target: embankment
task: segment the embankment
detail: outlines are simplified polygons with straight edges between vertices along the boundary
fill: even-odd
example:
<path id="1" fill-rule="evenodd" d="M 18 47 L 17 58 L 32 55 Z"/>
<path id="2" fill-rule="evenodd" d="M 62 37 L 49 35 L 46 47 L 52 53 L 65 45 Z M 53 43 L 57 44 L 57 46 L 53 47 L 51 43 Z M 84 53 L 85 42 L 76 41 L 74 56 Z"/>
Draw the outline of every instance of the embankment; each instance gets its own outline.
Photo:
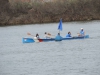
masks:
<path id="1" fill-rule="evenodd" d="M 100 20 L 100 0 L 67 0 L 52 2 L 46 2 L 42 3 L 38 2 L 10 2 L 10 4 L 8 0 L 0 0 L 3 2 L 0 2 L 0 26 L 13 25 L 22 24 L 26 24 L 41 23 L 58 22 L 61 17 L 63 20 L 64 21 L 77 21 L 94 20 Z M 1 3 L 4 2 L 6 3 Z"/>

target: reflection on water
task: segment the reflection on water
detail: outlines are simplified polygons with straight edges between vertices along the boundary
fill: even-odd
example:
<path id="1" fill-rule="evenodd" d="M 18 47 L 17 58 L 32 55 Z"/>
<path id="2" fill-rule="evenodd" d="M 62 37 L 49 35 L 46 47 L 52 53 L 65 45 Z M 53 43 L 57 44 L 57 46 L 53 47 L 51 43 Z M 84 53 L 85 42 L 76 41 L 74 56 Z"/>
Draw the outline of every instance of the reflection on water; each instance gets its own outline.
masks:
<path id="1" fill-rule="evenodd" d="M 26 34 L 29 32 L 33 35 L 36 35 L 34 34 L 39 33 L 41 38 L 44 38 L 44 32 L 49 32 L 54 35 L 55 35 L 59 32 L 57 29 L 58 23 L 40 24 L 31 25 L 17 26 L 0 27 L 0 35 L 1 33 L 0 40 L 0 75 L 99 75 L 100 73 L 100 44 L 99 46 L 100 40 L 99 42 L 100 35 L 99 30 L 100 32 L 100 24 L 99 26 L 100 21 L 99 20 L 97 21 L 79 22 L 67 22 L 63 23 L 63 31 L 61 31 L 61 34 L 64 38 L 69 30 L 70 32 L 71 30 L 72 35 L 75 36 L 77 35 L 77 32 L 79 32 L 81 27 L 84 28 L 85 32 L 85 33 L 90 35 L 90 37 L 89 39 L 71 40 L 67 40 L 59 42 L 52 41 L 52 42 L 33 43 L 29 43 L 25 44 L 22 43 L 22 38 L 25 37 L 34 37 Z"/>

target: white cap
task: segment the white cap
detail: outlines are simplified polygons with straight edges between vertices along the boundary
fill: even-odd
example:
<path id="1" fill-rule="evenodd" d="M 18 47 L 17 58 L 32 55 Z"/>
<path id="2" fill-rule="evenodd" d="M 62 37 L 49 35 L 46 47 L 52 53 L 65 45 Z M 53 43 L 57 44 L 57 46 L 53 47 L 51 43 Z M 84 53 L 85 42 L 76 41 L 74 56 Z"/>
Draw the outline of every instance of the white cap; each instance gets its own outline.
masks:
<path id="1" fill-rule="evenodd" d="M 83 29 L 82 27 L 81 30 Z"/>

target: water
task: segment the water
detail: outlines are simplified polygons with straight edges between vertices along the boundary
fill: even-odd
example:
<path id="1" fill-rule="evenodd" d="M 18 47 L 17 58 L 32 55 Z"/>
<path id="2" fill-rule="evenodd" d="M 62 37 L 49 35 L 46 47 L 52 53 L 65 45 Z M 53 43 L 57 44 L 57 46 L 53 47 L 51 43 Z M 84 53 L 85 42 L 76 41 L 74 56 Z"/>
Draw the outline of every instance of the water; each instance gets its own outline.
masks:
<path id="1" fill-rule="evenodd" d="M 30 25 L 16 26 L 0 27 L 0 68 L 0 75 L 99 75 L 100 73 L 100 33 L 100 20 L 95 20 L 97 21 L 78 22 L 64 22 L 63 25 L 63 31 L 61 31 L 61 34 L 64 38 L 69 30 L 70 32 L 71 30 L 72 36 L 76 36 L 78 32 L 79 32 L 81 27 L 84 28 L 85 32 L 85 33 L 90 35 L 90 38 L 88 39 L 74 40 L 67 40 L 59 42 L 52 41 L 52 42 L 31 43 L 23 44 L 22 42 L 22 38 L 25 37 L 34 37 L 32 36 L 28 36 L 27 34 L 28 32 L 34 35 L 37 33 L 39 33 L 40 37 L 43 38 L 44 38 L 44 31 L 49 32 L 54 35 L 56 35 L 58 32 L 57 28 L 58 24 L 59 23 L 40 24 Z"/>

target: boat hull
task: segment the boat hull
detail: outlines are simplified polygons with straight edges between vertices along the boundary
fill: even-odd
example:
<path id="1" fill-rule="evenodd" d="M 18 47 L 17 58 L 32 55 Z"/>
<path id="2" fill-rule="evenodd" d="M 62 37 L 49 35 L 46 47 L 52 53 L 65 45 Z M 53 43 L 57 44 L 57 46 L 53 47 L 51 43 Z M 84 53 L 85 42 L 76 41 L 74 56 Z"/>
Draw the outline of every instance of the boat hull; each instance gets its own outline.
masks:
<path id="1" fill-rule="evenodd" d="M 45 42 L 52 41 L 56 41 L 55 38 L 49 39 L 39 39 L 27 38 L 22 38 L 22 42 L 24 43 L 28 43 L 41 42 Z M 80 36 L 68 37 L 62 38 L 62 40 L 67 40 L 78 39 L 82 39 L 89 38 L 89 35 L 84 35 L 86 36 Z M 61 41 L 61 40 L 60 39 L 60 41 Z"/>
<path id="2" fill-rule="evenodd" d="M 22 38 L 22 42 L 25 43 L 31 43 L 35 42 L 33 38 Z"/>
<path id="3" fill-rule="evenodd" d="M 86 36 L 78 36 L 70 37 L 62 38 L 62 40 L 66 40 L 77 39 L 82 39 L 89 38 L 89 35 L 84 35 Z"/>

